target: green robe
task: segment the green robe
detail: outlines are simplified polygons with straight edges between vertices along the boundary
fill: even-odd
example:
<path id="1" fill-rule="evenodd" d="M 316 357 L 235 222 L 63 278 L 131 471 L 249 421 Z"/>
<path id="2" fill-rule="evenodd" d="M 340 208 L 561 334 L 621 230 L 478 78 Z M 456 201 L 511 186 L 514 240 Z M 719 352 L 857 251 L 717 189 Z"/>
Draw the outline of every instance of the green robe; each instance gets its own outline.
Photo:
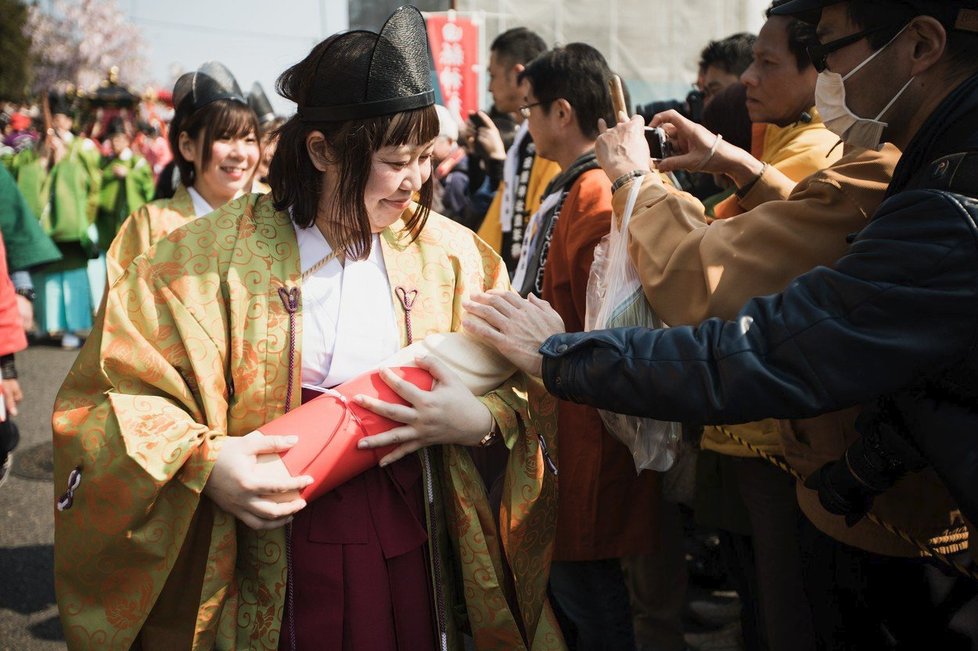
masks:
<path id="1" fill-rule="evenodd" d="M 95 252 L 95 244 L 89 230 L 94 221 L 101 182 L 100 154 L 93 142 L 77 136 L 68 144 L 65 156 L 48 170 L 43 159 L 33 150 L 23 150 L 13 157 L 10 167 L 27 204 L 38 218 L 44 231 L 58 246 L 63 258 L 46 266 L 44 271 L 55 272 L 87 266 L 87 261 Z"/>
<path id="2" fill-rule="evenodd" d="M 61 254 L 48 236 L 43 232 L 36 217 L 31 211 L 11 174 L 4 167 L 0 167 L 0 228 L 7 250 L 7 263 L 9 272 L 25 270 L 61 259 Z"/>
<path id="3" fill-rule="evenodd" d="M 116 157 L 105 158 L 101 164 L 102 176 L 96 220 L 98 236 L 98 246 L 101 251 L 107 251 L 118 230 L 127 217 L 152 199 L 155 188 L 152 169 L 144 157 L 133 155 L 126 160 Z M 117 177 L 112 169 L 117 165 L 123 166 L 129 171 L 124 178 Z"/>
<path id="4" fill-rule="evenodd" d="M 248 195 L 178 229 L 133 263 L 108 292 L 104 311 L 58 395 L 54 413 L 55 485 L 60 496 L 73 469 L 82 472 L 71 508 L 55 514 L 55 577 L 58 602 L 66 638 L 72 649 L 129 649 L 140 632 L 178 648 L 277 649 L 286 588 L 285 529 L 261 532 L 248 529 L 200 494 L 226 436 L 243 436 L 286 411 L 287 395 L 298 406 L 301 365 L 302 311 L 298 246 L 288 215 L 274 210 L 270 196 Z M 548 462 L 555 457 L 555 404 L 538 382 L 518 375 L 482 399 L 494 415 L 510 453 L 499 514 L 493 513 L 467 447 L 448 445 L 430 448 L 439 490 L 436 513 L 449 539 L 432 541 L 433 553 L 446 554 L 440 543 L 450 544 L 457 572 L 444 588 L 459 584 L 457 615 L 469 623 L 478 649 L 560 649 L 564 646 L 546 595 L 556 513 L 556 478 Z M 497 255 L 469 231 L 434 213 L 416 242 L 401 235 L 402 221 L 383 231 L 381 241 L 391 287 L 409 287 L 420 292 L 411 315 L 414 338 L 460 329 L 462 302 L 473 292 L 509 286 L 506 271 Z M 397 313 L 403 344 L 407 344 L 404 313 Z M 291 315 L 286 297 L 291 291 L 299 300 Z M 461 649 L 461 641 L 453 629 L 450 648 Z M 166 613 L 153 607 L 168 603 Z"/>

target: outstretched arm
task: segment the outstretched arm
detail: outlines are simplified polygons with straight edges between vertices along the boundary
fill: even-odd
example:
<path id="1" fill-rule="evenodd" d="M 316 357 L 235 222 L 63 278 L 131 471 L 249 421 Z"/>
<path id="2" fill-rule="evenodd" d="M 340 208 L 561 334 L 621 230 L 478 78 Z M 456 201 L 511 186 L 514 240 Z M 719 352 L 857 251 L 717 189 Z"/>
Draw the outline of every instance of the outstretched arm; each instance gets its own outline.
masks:
<path id="1" fill-rule="evenodd" d="M 521 367 L 539 364 L 548 390 L 558 397 L 619 412 L 670 420 L 734 424 L 769 417 L 805 417 L 850 406 L 910 384 L 921 375 L 935 373 L 961 360 L 973 348 L 978 317 L 978 284 L 975 271 L 978 252 L 975 222 L 953 199 L 932 191 L 901 194 L 888 202 L 834 269 L 818 268 L 801 277 L 780 295 L 753 299 L 734 321 L 708 320 L 696 328 L 684 327 L 653 331 L 637 328 L 557 335 L 539 340 L 545 329 L 530 330 L 541 344 L 542 360 L 530 354 L 522 332 L 507 315 L 488 314 L 470 326 Z M 509 349 L 521 344 L 522 361 Z"/>

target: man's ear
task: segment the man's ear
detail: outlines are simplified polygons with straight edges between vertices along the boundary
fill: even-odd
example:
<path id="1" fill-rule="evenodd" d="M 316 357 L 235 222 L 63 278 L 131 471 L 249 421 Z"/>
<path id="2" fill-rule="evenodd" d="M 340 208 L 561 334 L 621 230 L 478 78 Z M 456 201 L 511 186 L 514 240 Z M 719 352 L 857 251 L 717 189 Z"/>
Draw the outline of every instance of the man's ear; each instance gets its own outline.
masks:
<path id="1" fill-rule="evenodd" d="M 916 76 L 930 69 L 941 60 L 946 50 L 947 40 L 947 34 L 943 25 L 933 17 L 927 16 L 916 16 L 911 27 L 913 40 L 913 49 L 911 75 Z"/>
<path id="2" fill-rule="evenodd" d="M 573 121 L 573 107 L 565 98 L 558 98 L 552 103 L 551 112 L 556 112 L 560 124 L 565 126 L 569 124 Z"/>
<path id="3" fill-rule="evenodd" d="M 525 65 L 521 63 L 515 63 L 511 69 L 511 78 L 513 79 L 514 83 L 518 83 L 519 76 L 525 69 Z"/>
<path id="4" fill-rule="evenodd" d="M 328 141 L 321 131 L 315 130 L 306 135 L 306 149 L 312 163 L 320 172 L 326 172 L 330 164 L 330 158 Z"/>
<path id="5" fill-rule="evenodd" d="M 196 163 L 197 152 L 197 148 L 196 144 L 184 130 L 178 137 L 178 145 L 179 151 L 182 157 L 189 162 Z"/>

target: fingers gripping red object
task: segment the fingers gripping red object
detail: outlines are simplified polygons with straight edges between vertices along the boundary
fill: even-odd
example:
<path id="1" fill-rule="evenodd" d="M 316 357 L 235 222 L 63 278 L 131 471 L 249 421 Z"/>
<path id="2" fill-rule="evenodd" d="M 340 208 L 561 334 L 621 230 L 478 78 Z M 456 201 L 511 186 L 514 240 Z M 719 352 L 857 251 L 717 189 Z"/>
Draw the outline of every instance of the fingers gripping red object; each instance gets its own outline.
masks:
<path id="1" fill-rule="evenodd" d="M 299 436 L 298 443 L 279 455 L 292 476 L 309 475 L 315 479 L 314 483 L 299 492 L 306 501 L 311 501 L 379 463 L 396 445 L 372 449 L 358 449 L 357 444 L 363 437 L 384 432 L 402 424 L 372 412 L 355 404 L 352 399 L 357 394 L 367 395 L 389 403 L 410 405 L 384 382 L 377 370 L 356 377 L 304 403 L 299 407 L 259 428 L 266 435 Z M 426 391 L 432 389 L 433 379 L 428 371 L 415 367 L 393 367 L 392 371 L 403 379 Z M 307 389 L 303 391 L 303 399 L 311 390 Z"/>

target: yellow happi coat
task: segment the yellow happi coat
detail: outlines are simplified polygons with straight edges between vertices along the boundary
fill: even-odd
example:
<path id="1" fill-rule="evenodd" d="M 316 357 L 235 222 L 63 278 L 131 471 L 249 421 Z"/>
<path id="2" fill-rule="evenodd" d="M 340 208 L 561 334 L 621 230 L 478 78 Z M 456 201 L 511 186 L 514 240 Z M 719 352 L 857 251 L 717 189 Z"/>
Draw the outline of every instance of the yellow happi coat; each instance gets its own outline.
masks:
<path id="1" fill-rule="evenodd" d="M 64 383 L 54 408 L 56 497 L 63 493 L 73 468 L 82 474 L 69 508 L 56 513 L 55 542 L 56 593 L 66 638 L 72 649 L 129 649 L 139 635 L 165 640 L 168 648 L 277 649 L 286 589 L 285 530 L 253 531 L 200 495 L 226 436 L 243 436 L 286 411 L 287 395 L 298 406 L 301 362 L 302 308 L 298 246 L 288 214 L 274 210 L 270 196 L 248 195 L 172 233 L 135 261 L 108 292 L 104 313 Z M 439 497 L 436 517 L 443 519 L 457 572 L 454 608 L 470 626 L 479 649 L 558 649 L 564 646 L 545 595 L 556 514 L 556 477 L 548 462 L 556 458 L 554 404 L 538 383 L 518 375 L 482 399 L 499 424 L 509 455 L 497 530 L 482 482 L 466 447 L 450 445 L 431 448 Z M 471 232 L 433 213 L 416 242 L 410 242 L 400 221 L 382 233 L 381 242 L 391 286 L 419 290 L 411 315 L 414 338 L 460 329 L 462 301 L 474 292 L 507 286 L 506 271 L 495 254 Z M 450 631 L 450 648 L 462 648 L 455 629 Z M 404 311 L 398 311 L 399 327 L 406 345 Z M 290 314 L 289 294 L 298 299 Z"/>

